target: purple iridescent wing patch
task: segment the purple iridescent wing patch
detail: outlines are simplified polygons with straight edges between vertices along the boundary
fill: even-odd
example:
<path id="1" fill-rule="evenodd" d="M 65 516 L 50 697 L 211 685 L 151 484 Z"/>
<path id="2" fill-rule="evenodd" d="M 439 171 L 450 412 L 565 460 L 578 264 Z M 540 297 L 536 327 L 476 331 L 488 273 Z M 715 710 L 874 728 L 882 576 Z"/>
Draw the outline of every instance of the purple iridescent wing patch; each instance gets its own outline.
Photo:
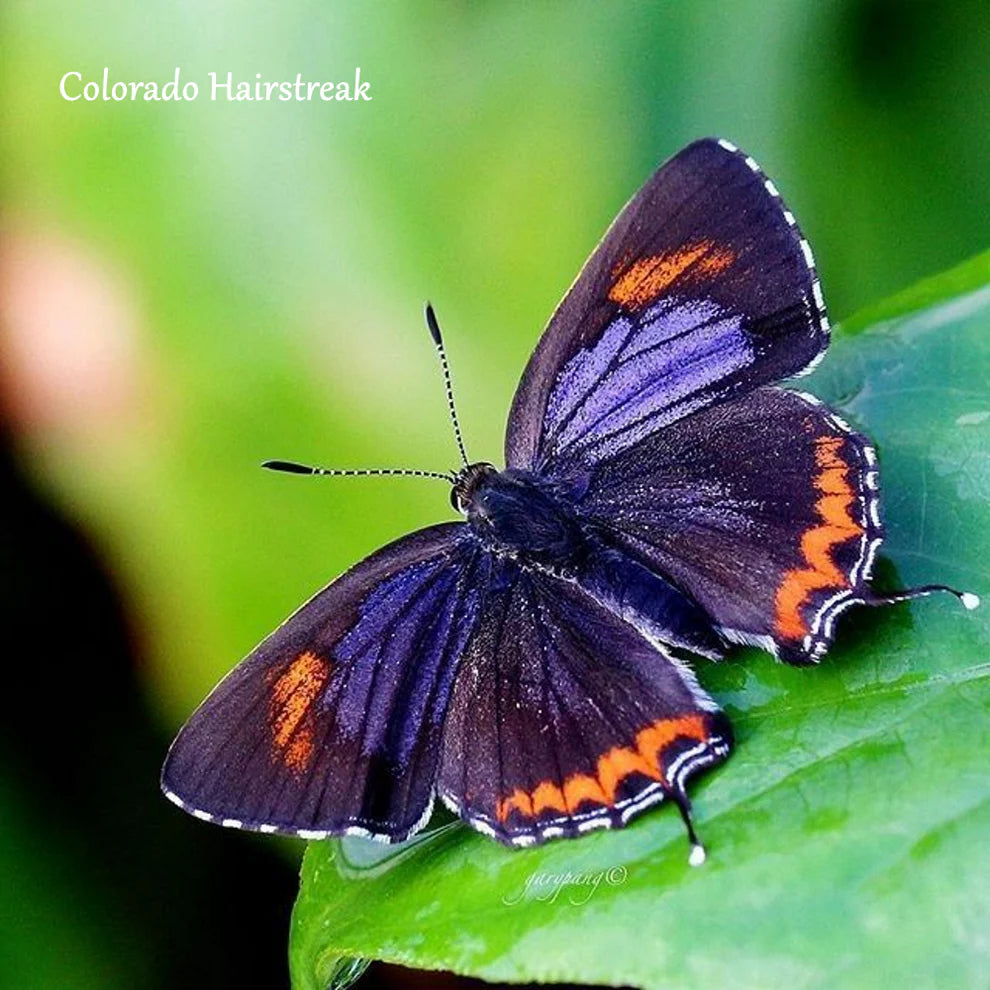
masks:
<path id="1" fill-rule="evenodd" d="M 732 374 L 748 366 L 754 358 L 753 344 L 742 328 L 743 315 L 725 310 L 709 300 L 679 300 L 670 297 L 639 315 L 621 315 L 606 327 L 594 345 L 575 354 L 563 368 L 549 396 L 545 420 L 544 458 L 551 469 L 570 457 L 588 463 L 618 453 L 663 426 L 715 400 Z"/>
<path id="2" fill-rule="evenodd" d="M 811 251 L 773 185 L 750 158 L 725 141 L 703 140 L 687 147 L 658 170 L 619 215 L 554 314 L 527 367 L 515 397 L 506 434 L 506 464 L 554 475 L 573 473 L 577 465 L 612 456 L 644 436 L 699 409 L 792 376 L 808 367 L 828 346 L 828 322 Z"/>
<path id="3" fill-rule="evenodd" d="M 362 834 L 396 842 L 421 827 L 432 807 L 442 725 L 458 660 L 475 624 L 487 578 L 488 560 L 463 524 L 451 522 L 414 533 L 372 555 L 314 597 L 249 655 L 215 690 L 188 721 L 171 748 L 161 779 L 168 797 L 198 817 L 233 827 L 317 838 L 333 834 Z"/>

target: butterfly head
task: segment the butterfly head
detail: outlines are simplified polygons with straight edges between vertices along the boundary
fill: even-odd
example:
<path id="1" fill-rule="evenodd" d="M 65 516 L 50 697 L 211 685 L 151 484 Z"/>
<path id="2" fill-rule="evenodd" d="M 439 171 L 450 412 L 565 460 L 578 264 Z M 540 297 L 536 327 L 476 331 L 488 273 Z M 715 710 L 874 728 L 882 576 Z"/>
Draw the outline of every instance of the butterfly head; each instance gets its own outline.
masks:
<path id="1" fill-rule="evenodd" d="M 490 463 L 484 461 L 466 465 L 461 469 L 454 479 L 450 495 L 451 505 L 457 511 L 467 514 L 474 494 L 485 479 L 497 474 L 497 469 Z"/>

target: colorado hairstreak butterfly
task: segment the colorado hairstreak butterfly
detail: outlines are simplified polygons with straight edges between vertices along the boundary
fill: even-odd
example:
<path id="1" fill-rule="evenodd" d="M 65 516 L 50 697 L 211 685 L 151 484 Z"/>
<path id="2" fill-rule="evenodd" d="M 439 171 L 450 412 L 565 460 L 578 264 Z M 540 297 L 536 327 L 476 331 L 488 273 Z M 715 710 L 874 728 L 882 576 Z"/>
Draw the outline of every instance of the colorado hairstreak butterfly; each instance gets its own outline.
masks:
<path id="1" fill-rule="evenodd" d="M 505 440 L 505 469 L 468 461 L 454 410 L 448 365 L 432 308 L 426 317 L 440 356 L 462 467 L 458 472 L 317 469 L 280 461 L 265 466 L 306 474 L 414 474 L 444 479 L 465 521 L 441 523 L 401 538 L 358 564 L 306 603 L 227 676 L 184 726 L 171 749 L 161 777 L 167 797 L 198 818 L 231 827 L 317 839 L 346 833 L 399 842 L 425 825 L 436 796 L 474 828 L 513 847 L 620 825 L 665 797 L 673 800 L 686 822 L 694 864 L 705 858 L 693 830 L 685 786 L 690 776 L 727 758 L 732 745 L 731 725 L 682 658 L 685 651 L 719 659 L 733 643 L 756 644 L 790 665 L 814 664 L 832 644 L 837 618 L 848 606 L 887 604 L 950 588 L 931 585 L 882 596 L 869 588 L 870 570 L 883 536 L 877 458 L 869 442 L 815 398 L 775 385 L 812 367 L 828 347 L 829 325 L 812 251 L 775 187 L 751 158 L 723 139 L 692 143 L 659 169 L 622 211 L 557 309 L 526 368 L 512 404 Z M 953 591 L 973 608 L 976 596 Z"/>

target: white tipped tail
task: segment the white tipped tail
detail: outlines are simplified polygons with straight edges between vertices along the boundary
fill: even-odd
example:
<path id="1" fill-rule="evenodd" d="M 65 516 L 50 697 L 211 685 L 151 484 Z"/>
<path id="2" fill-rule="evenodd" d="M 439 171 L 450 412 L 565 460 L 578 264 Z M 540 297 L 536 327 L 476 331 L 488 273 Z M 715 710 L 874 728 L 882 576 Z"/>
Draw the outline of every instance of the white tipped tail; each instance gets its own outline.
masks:
<path id="1" fill-rule="evenodd" d="M 981 600 L 979 596 L 973 593 L 967 592 L 962 592 L 959 596 L 962 603 L 966 609 L 973 610 L 979 607 L 981 603 Z"/>
<path id="2" fill-rule="evenodd" d="M 707 856 L 705 848 L 701 843 L 693 843 L 689 854 L 688 861 L 692 867 L 698 867 L 702 865 L 706 862 Z"/>

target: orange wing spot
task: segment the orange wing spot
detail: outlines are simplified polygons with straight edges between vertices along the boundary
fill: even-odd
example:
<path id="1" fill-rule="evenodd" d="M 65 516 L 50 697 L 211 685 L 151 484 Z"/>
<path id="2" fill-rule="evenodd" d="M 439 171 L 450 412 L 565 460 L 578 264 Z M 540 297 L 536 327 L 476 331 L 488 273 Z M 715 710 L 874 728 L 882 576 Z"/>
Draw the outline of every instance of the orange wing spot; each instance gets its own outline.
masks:
<path id="1" fill-rule="evenodd" d="M 639 259 L 623 271 L 613 284 L 608 296 L 610 300 L 631 310 L 641 309 L 653 302 L 670 284 L 686 273 L 693 277 L 703 278 L 720 272 L 733 262 L 735 256 L 730 250 L 716 247 L 712 241 L 705 240 L 681 249 Z"/>
<path id="2" fill-rule="evenodd" d="M 274 743 L 279 757 L 286 767 L 298 773 L 304 772 L 311 762 L 315 749 L 313 730 L 310 726 L 302 723 L 313 702 L 324 689 L 330 670 L 330 665 L 311 652 L 304 652 L 297 657 L 272 685 L 269 703 L 269 719 Z"/>
<path id="3" fill-rule="evenodd" d="M 315 753 L 315 741 L 312 729 L 306 725 L 292 740 L 282 753 L 282 760 L 285 766 L 296 774 L 303 774 L 310 765 Z"/>
<path id="4" fill-rule="evenodd" d="M 598 758 L 595 775 L 577 773 L 567 776 L 561 788 L 551 781 L 541 781 L 531 793 L 519 788 L 497 804 L 496 817 L 504 823 L 514 809 L 531 818 L 548 808 L 564 813 L 574 813 L 582 802 L 588 801 L 609 806 L 614 803 L 619 785 L 629 774 L 638 773 L 655 780 L 664 780 L 659 758 L 663 749 L 679 736 L 702 741 L 707 737 L 704 717 L 698 713 L 675 718 L 658 720 L 637 733 L 634 745 L 614 747 Z"/>
<path id="5" fill-rule="evenodd" d="M 801 611 L 814 591 L 825 588 L 843 589 L 849 587 L 849 577 L 837 567 L 832 557 L 835 547 L 862 534 L 863 528 L 851 515 L 850 510 L 857 497 L 849 481 L 849 467 L 839 453 L 844 441 L 840 436 L 824 436 L 815 440 L 815 454 L 818 471 L 813 483 L 819 494 L 815 508 L 822 522 L 803 533 L 800 548 L 805 566 L 788 571 L 784 576 L 775 596 L 775 631 L 785 639 L 800 639 L 808 630 Z"/>

